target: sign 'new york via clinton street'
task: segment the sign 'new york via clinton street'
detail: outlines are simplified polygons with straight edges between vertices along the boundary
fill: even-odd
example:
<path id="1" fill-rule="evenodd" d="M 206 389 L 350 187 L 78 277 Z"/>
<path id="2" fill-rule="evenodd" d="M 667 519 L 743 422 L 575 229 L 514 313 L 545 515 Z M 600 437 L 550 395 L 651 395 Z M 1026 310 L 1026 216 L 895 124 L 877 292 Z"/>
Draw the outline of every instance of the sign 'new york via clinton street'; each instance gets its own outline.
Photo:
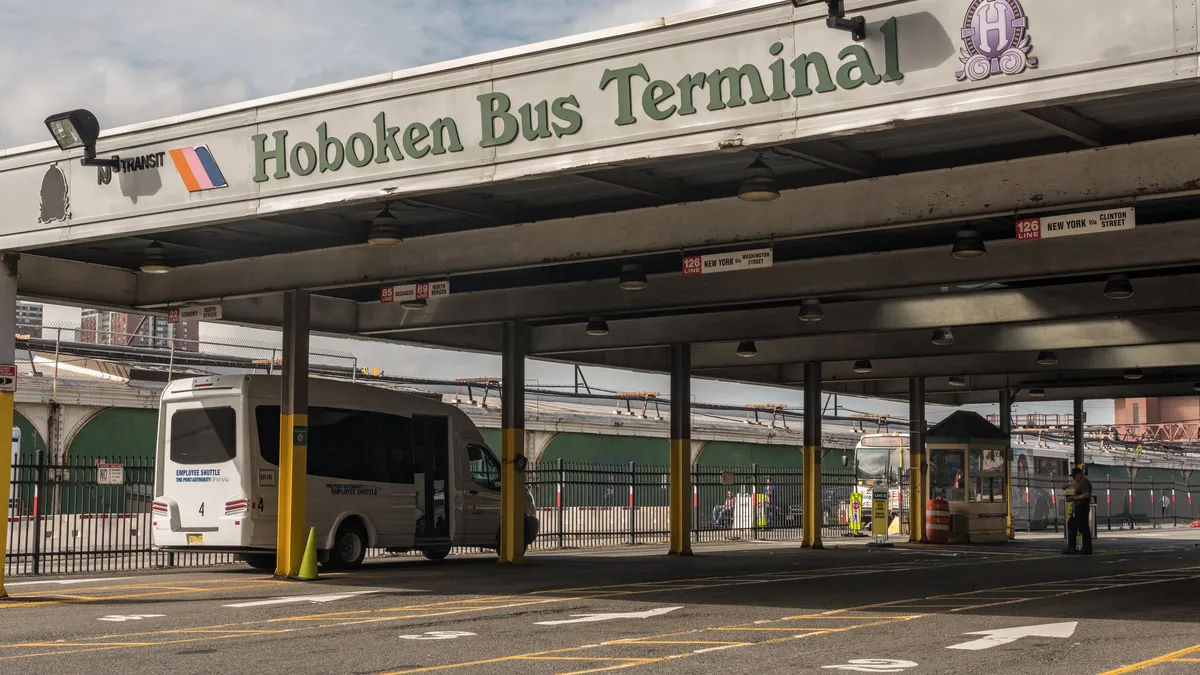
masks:
<path id="1" fill-rule="evenodd" d="M 786 47 L 779 41 L 765 46 L 764 54 L 775 58 L 763 67 L 750 63 L 694 73 L 651 73 L 643 63 L 603 70 L 598 82 L 599 89 L 610 94 L 616 112 L 611 124 L 622 127 L 648 120 L 648 124 L 696 114 L 701 107 L 711 112 L 820 95 L 831 92 L 900 81 L 905 78 L 900 65 L 897 20 L 893 17 L 881 25 L 883 53 L 873 55 L 866 47 L 853 43 L 843 48 L 834 59 L 818 51 L 800 54 L 790 61 L 780 56 Z M 464 151 L 458 119 L 448 115 L 427 122 L 413 121 L 404 126 L 389 126 L 385 111 L 375 115 L 373 129 L 332 130 L 327 122 L 320 123 L 306 140 L 295 140 L 287 129 L 254 135 L 254 181 L 259 183 L 339 170 L 347 164 L 355 168 Z M 482 148 L 506 146 L 522 138 L 528 142 L 575 135 L 584 127 L 585 119 L 601 113 L 583 110 L 576 95 L 564 91 L 562 96 L 516 106 L 510 95 L 497 91 L 477 95 Z"/>

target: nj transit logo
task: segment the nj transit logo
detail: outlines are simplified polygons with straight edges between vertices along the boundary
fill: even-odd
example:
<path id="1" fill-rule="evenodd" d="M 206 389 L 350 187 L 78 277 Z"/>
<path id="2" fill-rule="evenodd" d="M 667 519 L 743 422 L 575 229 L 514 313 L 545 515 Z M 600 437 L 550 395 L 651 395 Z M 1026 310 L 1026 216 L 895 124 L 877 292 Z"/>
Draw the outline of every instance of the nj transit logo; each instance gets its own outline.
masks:
<path id="1" fill-rule="evenodd" d="M 178 172 L 189 192 L 199 192 L 219 188 L 227 187 L 227 182 L 206 145 L 170 150 L 170 155 Z"/>

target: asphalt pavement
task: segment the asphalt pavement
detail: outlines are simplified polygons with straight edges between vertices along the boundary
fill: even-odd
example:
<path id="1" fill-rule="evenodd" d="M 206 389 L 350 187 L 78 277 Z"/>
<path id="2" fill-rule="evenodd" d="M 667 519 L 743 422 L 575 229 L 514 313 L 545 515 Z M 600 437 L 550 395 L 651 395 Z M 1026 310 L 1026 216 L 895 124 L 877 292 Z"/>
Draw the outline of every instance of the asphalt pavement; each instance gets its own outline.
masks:
<path id="1" fill-rule="evenodd" d="M 1059 538 L 1034 536 L 1001 546 L 866 548 L 861 541 L 827 540 L 825 550 L 805 550 L 793 544 L 740 542 L 698 547 L 694 558 L 670 557 L 658 548 L 531 554 L 526 565 L 499 565 L 490 557 L 451 558 L 438 564 L 408 557 L 371 563 L 351 573 L 326 573 L 316 582 L 284 581 L 238 566 L 202 572 L 113 573 L 88 577 L 16 578 L 7 585 L 12 598 L 0 601 L 0 673 L 251 673 L 255 675 L 314 673 L 462 673 L 577 674 L 616 671 L 692 674 L 723 673 L 1200 673 L 1200 530 L 1174 530 L 1101 537 L 1094 556 L 1062 556 Z"/>

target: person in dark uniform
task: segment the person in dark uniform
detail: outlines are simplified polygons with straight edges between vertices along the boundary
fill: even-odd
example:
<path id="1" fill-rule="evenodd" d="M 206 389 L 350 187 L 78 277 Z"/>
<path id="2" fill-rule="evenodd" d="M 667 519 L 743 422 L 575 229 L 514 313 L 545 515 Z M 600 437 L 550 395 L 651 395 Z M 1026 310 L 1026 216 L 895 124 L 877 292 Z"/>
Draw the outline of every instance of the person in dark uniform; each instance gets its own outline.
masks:
<path id="1" fill-rule="evenodd" d="M 1069 499 L 1072 505 L 1071 516 L 1067 525 L 1068 547 L 1064 550 L 1064 554 L 1072 554 L 1081 553 L 1086 556 L 1092 554 L 1092 544 L 1089 523 L 1090 506 L 1092 495 L 1092 485 L 1081 468 L 1077 467 L 1071 471 L 1072 482 L 1067 488 L 1073 487 L 1073 494 Z M 1076 545 L 1077 534 L 1082 536 L 1082 550 L 1077 552 Z"/>

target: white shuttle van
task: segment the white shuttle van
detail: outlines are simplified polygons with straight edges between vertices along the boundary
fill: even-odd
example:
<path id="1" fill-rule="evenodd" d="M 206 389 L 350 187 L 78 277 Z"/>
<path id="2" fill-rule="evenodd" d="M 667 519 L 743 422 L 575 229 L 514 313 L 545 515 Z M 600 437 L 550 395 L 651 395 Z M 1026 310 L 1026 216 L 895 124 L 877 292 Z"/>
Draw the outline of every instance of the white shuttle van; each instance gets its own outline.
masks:
<path id="1" fill-rule="evenodd" d="M 397 551 L 420 550 L 428 559 L 443 559 L 453 546 L 498 548 L 500 520 L 500 464 L 469 417 L 456 407 L 424 397 L 355 383 L 310 379 L 308 417 L 306 530 L 314 526 L 322 563 L 333 568 L 360 565 L 368 547 Z M 277 376 L 237 375 L 176 380 L 163 393 L 160 406 L 153 516 L 154 545 L 165 550 L 237 552 L 254 567 L 274 569 L 277 531 L 281 378 Z M 531 492 L 525 489 L 525 534 L 527 546 L 539 531 Z"/>

